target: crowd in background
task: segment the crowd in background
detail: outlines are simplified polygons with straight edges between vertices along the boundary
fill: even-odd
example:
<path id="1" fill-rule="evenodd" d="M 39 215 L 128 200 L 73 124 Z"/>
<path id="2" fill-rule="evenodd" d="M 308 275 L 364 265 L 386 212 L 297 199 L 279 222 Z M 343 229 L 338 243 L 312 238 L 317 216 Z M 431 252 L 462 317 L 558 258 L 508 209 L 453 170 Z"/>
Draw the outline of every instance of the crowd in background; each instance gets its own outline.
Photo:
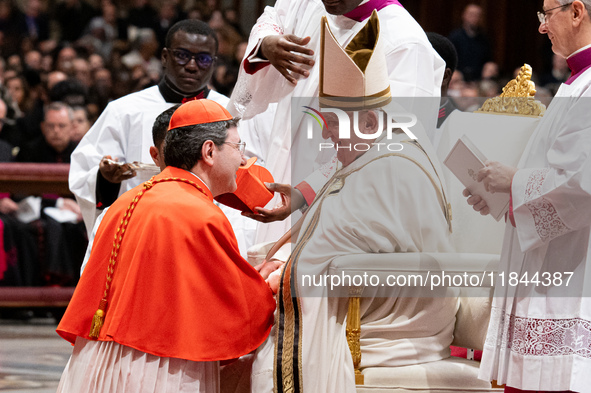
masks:
<path id="1" fill-rule="evenodd" d="M 242 31 L 237 10 L 220 8 L 218 0 L 132 0 L 123 4 L 109 0 L 64 0 L 50 3 L 42 0 L 0 0 L 0 161 L 69 162 L 69 154 L 110 101 L 155 84 L 161 79 L 160 55 L 168 28 L 178 21 L 187 18 L 197 18 L 205 21 L 218 33 L 219 49 L 210 88 L 229 97 L 236 82 L 240 61 L 244 55 L 249 31 Z M 0 280 L 0 285 L 74 285 L 77 279 L 76 266 L 81 263 L 79 249 L 73 250 L 70 258 L 58 253 L 51 257 L 47 224 L 19 224 L 9 217 L 18 207 L 17 203 L 22 196 L 0 194 L 0 228 L 5 252 L 17 265 L 16 271 Z M 462 17 L 463 25 L 449 35 L 458 52 L 459 61 L 448 91 L 449 97 L 491 97 L 500 94 L 502 88 L 514 75 L 504 75 L 492 58 L 491 42 L 481 27 L 482 11 L 478 5 L 468 5 Z M 570 74 L 563 58 L 556 57 L 550 73 L 533 74 L 541 101 L 553 95 L 558 87 Z M 62 102 L 73 108 L 69 125 L 62 130 L 61 137 L 51 137 L 44 130 L 44 107 L 53 102 Z M 27 233 L 26 243 L 20 247 L 37 247 L 37 254 L 25 257 L 11 254 L 11 248 L 25 236 L 17 233 Z M 32 266 L 54 266 L 52 259 L 63 261 L 72 258 L 71 266 L 62 271 L 44 272 Z M 477 102 L 464 99 L 456 101 L 460 110 L 473 110 Z M 21 258 L 29 258 L 27 274 L 23 273 Z M 56 154 L 38 154 L 43 148 Z M 46 257 L 46 262 L 39 264 L 34 260 Z M 83 228 L 67 230 L 84 233 Z"/>
<path id="2" fill-rule="evenodd" d="M 189 1 L 169 0 L 151 3 L 145 0 L 134 0 L 126 6 L 110 1 L 63 0 L 49 8 L 47 2 L 39 0 L 24 0 L 19 4 L 13 0 L 0 0 L 0 161 L 56 163 L 69 163 L 72 151 L 110 101 L 155 84 L 160 80 L 162 73 L 160 55 L 168 28 L 178 21 L 187 18 L 197 18 L 207 21 L 218 34 L 219 44 L 215 72 L 210 82 L 211 88 L 229 96 L 238 75 L 239 60 L 243 55 L 245 40 L 234 10 L 222 10 L 215 1 Z M 81 221 L 80 211 L 73 199 L 44 195 L 37 199 L 22 195 L 11 195 L 0 191 L 0 261 L 0 286 L 75 285 L 86 244 L 84 225 Z M 47 214 L 46 207 L 70 211 L 79 218 L 73 222 L 62 222 Z M 25 207 L 38 212 L 38 219 L 23 219 L 21 212 Z M 66 110 L 47 112 L 52 104 L 66 104 Z"/>
<path id="3" fill-rule="evenodd" d="M 86 107 L 90 124 L 96 119 L 109 101 L 157 83 L 161 74 L 160 54 L 167 29 L 180 19 L 199 18 L 208 22 L 218 33 L 220 44 L 215 73 L 211 82 L 212 88 L 228 96 L 236 80 L 239 63 L 245 47 L 245 39 L 238 23 L 236 11 L 231 9 L 221 10 L 215 0 L 191 1 L 169 0 L 151 3 L 146 0 L 134 0 L 126 7 L 109 0 L 91 2 L 83 0 L 66 0 L 59 2 L 49 11 L 46 2 L 39 0 L 24 0 L 21 10 L 14 0 L 0 0 L 0 93 L 8 108 L 4 128 L 0 137 L 15 147 L 21 148 L 24 142 L 41 135 L 39 127 L 44 105 L 53 101 L 64 101 L 70 105 Z"/>
<path id="4" fill-rule="evenodd" d="M 467 4 L 462 14 L 462 25 L 450 33 L 449 38 L 456 48 L 458 59 L 458 63 L 449 86 L 448 93 L 450 97 L 457 98 L 456 103 L 459 109 L 466 111 L 470 111 L 478 109 L 482 103 L 482 99 L 497 96 L 502 93 L 502 89 L 509 81 L 517 76 L 523 64 L 515 64 L 513 69 L 503 73 L 498 64 L 494 60 L 491 39 L 482 28 L 483 12 L 482 8 L 476 4 Z M 548 71 L 535 69 L 531 79 L 536 84 L 536 98 L 547 106 L 561 84 L 569 78 L 570 72 L 565 59 L 557 55 L 553 55 L 552 62 L 552 69 Z"/>

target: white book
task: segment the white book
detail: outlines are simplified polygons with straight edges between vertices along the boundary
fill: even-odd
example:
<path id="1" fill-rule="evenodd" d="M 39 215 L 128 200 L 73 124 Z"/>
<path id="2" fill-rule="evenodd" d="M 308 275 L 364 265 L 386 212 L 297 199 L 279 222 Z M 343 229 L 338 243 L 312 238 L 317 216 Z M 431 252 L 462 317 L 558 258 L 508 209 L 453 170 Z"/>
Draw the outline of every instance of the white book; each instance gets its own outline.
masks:
<path id="1" fill-rule="evenodd" d="M 491 193 L 485 190 L 484 183 L 477 181 L 477 177 L 478 171 L 484 167 L 487 159 L 477 147 L 472 142 L 467 135 L 463 135 L 456 143 L 443 162 L 459 180 L 470 192 L 473 195 L 477 195 L 483 198 L 489 207 L 491 216 L 498 221 L 502 218 L 509 208 L 510 197 L 508 193 Z"/>

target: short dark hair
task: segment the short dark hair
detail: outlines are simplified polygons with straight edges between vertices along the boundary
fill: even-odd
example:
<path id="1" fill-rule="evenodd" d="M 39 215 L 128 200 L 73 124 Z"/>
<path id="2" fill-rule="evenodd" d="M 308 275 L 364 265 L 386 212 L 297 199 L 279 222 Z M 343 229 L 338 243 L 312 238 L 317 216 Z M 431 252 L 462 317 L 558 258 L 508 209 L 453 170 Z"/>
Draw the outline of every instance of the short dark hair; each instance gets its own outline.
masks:
<path id="1" fill-rule="evenodd" d="M 160 146 L 164 141 L 172 115 L 181 104 L 177 104 L 169 108 L 161 113 L 155 120 L 152 129 L 152 134 L 154 146 L 159 150 Z"/>
<path id="2" fill-rule="evenodd" d="M 189 34 L 196 34 L 201 35 L 208 36 L 213 38 L 215 42 L 215 50 L 217 54 L 219 44 L 218 40 L 217 35 L 213 29 L 206 23 L 202 21 L 195 19 L 186 19 L 178 22 L 173 25 L 168 31 L 165 38 L 165 47 L 170 48 L 175 33 L 179 31 L 183 31 Z"/>
<path id="3" fill-rule="evenodd" d="M 458 61 L 458 57 L 456 49 L 451 41 L 445 37 L 437 33 L 431 32 L 427 32 L 427 36 L 432 46 L 445 62 L 447 68 L 451 69 L 452 72 L 456 70 Z"/>
<path id="4" fill-rule="evenodd" d="M 163 152 L 165 164 L 171 166 L 189 170 L 195 166 L 202 157 L 201 151 L 204 143 L 210 139 L 217 146 L 221 146 L 225 141 L 228 135 L 228 129 L 236 124 L 236 120 L 223 121 L 210 123 L 179 127 L 168 131 L 165 138 L 165 143 Z"/>
<path id="5" fill-rule="evenodd" d="M 61 101 L 73 106 L 80 105 L 85 105 L 88 97 L 86 87 L 81 82 L 74 78 L 69 78 L 69 79 L 61 81 L 55 84 L 49 92 L 49 97 L 50 101 Z"/>

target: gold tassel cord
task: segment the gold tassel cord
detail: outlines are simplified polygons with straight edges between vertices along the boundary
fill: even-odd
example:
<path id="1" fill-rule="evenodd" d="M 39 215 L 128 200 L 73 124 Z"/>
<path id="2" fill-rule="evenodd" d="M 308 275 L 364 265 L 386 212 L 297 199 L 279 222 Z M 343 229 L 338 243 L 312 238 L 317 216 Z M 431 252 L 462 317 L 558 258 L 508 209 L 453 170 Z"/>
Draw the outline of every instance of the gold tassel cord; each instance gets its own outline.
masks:
<path id="1" fill-rule="evenodd" d="M 107 267 L 107 271 L 104 295 L 99 304 L 99 306 L 92 319 L 89 338 L 94 340 L 98 339 L 102 327 L 104 323 L 107 307 L 107 300 L 112 279 L 114 273 L 118 255 L 124 235 L 132 214 L 136 206 L 143 195 L 157 183 L 173 181 L 182 182 L 191 185 L 204 194 L 205 193 L 200 186 L 190 180 L 174 177 L 155 180 L 153 176 L 151 179 L 143 184 L 143 188 L 134 198 L 128 207 L 123 217 L 115 234 L 114 239 L 113 246 L 109 262 Z"/>

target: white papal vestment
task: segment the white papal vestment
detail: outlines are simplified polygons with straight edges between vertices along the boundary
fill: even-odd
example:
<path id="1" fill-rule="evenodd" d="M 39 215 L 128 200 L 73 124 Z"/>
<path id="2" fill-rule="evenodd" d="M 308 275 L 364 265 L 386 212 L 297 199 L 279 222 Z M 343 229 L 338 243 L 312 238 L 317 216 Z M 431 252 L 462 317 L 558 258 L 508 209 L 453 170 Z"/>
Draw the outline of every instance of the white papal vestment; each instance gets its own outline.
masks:
<path id="1" fill-rule="evenodd" d="M 330 262 L 339 255 L 359 254 L 361 264 L 365 253 L 417 252 L 424 251 L 451 252 L 450 234 L 440 198 L 441 184 L 426 154 L 411 143 L 404 143 L 404 149 L 397 153 L 373 148 L 336 174 L 318 195 L 307 213 L 291 258 L 287 264 L 278 298 L 278 317 L 273 332 L 256 354 L 252 375 L 252 392 L 264 393 L 273 391 L 274 372 L 278 382 L 278 392 L 287 391 L 296 384 L 306 392 L 340 393 L 355 392 L 354 369 L 345 334 L 347 298 L 328 297 L 328 288 L 320 286 L 313 292 L 302 284 L 302 274 L 321 275 L 328 273 Z M 377 288 L 366 287 L 361 304 L 361 367 L 380 366 L 395 366 L 433 361 L 448 357 L 458 303 L 456 297 L 404 298 L 407 288 L 390 288 L 376 299 Z M 386 144 L 409 139 L 403 134 L 397 134 L 392 141 L 383 140 Z M 297 292 L 297 299 L 290 296 L 292 290 Z M 428 176 L 435 180 L 436 188 Z"/>

